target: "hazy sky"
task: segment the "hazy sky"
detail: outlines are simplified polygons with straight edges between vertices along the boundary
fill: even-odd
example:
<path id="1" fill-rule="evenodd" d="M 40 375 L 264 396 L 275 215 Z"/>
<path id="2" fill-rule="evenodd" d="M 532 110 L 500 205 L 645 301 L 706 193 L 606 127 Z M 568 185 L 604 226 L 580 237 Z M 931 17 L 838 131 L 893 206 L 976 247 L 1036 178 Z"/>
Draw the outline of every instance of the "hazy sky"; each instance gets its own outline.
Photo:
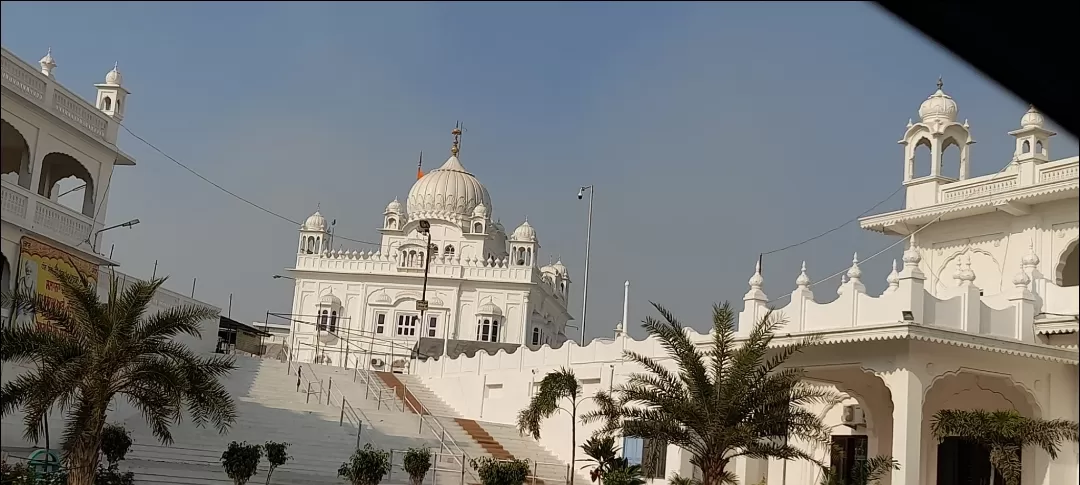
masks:
<path id="1" fill-rule="evenodd" d="M 87 98 L 116 60 L 131 91 L 125 122 L 132 131 L 221 185 L 295 220 L 303 220 L 320 204 L 326 217 L 337 219 L 338 235 L 377 242 L 382 210 L 395 196 L 403 200 L 415 178 L 416 155 L 423 149 L 429 170 L 446 160 L 455 119 L 466 123 L 461 162 L 489 188 L 496 215 L 510 231 L 527 216 L 539 234 L 542 261 L 559 254 L 573 273 L 572 313 L 580 316 L 587 205 L 575 197 L 579 185 L 596 184 L 588 334 L 608 336 L 621 315 L 622 281 L 631 280 L 631 332 L 639 336 L 649 300 L 663 303 L 697 329 L 707 328 L 710 303 L 730 299 L 740 305 L 758 253 L 796 242 L 850 219 L 898 188 L 902 178 L 902 151 L 896 143 L 940 74 L 978 140 L 971 159 L 974 175 L 996 172 L 1010 160 L 1014 142 L 1005 132 L 1016 128 L 1027 105 L 869 3 L 391 3 L 99 3 L 3 2 L 0 23 L 3 45 L 33 65 L 52 46 L 60 82 Z M 117 168 L 109 194 L 108 223 L 140 218 L 141 225 L 107 233 L 123 272 L 149 278 L 156 258 L 172 289 L 186 294 L 197 277 L 196 297 L 225 308 L 234 293 L 233 318 L 261 321 L 266 311 L 290 311 L 292 283 L 270 278 L 295 262 L 297 227 L 247 206 L 194 177 L 122 131 L 119 146 L 138 160 L 138 166 Z M 812 278 L 823 278 L 848 266 L 854 252 L 868 256 L 895 240 L 860 230 L 853 224 L 827 237 L 765 258 L 765 293 L 774 298 L 790 292 L 804 258 Z M 898 248 L 862 266 L 870 292 L 879 292 Z M 1050 149 L 1054 159 L 1077 154 L 1077 140 L 1060 134 Z M 819 302 L 835 299 L 836 280 L 816 287 Z M 879 210 L 898 209 L 903 197 L 898 194 Z"/>

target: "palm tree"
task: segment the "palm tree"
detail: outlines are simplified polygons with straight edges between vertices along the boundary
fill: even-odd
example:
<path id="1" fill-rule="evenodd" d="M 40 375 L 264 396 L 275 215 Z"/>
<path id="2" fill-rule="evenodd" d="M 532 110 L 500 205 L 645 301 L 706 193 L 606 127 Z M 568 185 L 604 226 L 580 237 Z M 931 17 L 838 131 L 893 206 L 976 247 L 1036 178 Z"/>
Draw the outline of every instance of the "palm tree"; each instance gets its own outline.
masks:
<path id="1" fill-rule="evenodd" d="M 92 485 L 99 460 L 98 450 L 109 404 L 116 397 L 124 397 L 141 412 L 154 436 L 167 445 L 173 442 L 169 426 L 179 423 L 185 411 L 197 427 L 211 422 L 219 432 L 225 433 L 236 418 L 235 404 L 219 379 L 236 367 L 230 357 L 201 357 L 172 338 L 184 334 L 200 337 L 199 322 L 216 317 L 218 312 L 199 306 L 180 306 L 147 315 L 147 307 L 165 279 L 133 283 L 121 292 L 119 280 L 113 276 L 106 301 L 101 301 L 94 284 L 83 276 L 54 271 L 67 304 L 40 296 L 31 299 L 18 293 L 3 298 L 19 312 L 34 312 L 44 324 L 11 325 L 2 330 L 0 358 L 4 362 L 36 362 L 39 367 L 3 384 L 0 400 L 0 417 L 21 408 L 25 414 L 25 437 L 30 442 L 38 439 L 42 417 L 56 405 L 66 416 L 62 447 L 71 485 Z"/>
<path id="2" fill-rule="evenodd" d="M 741 346 L 736 345 L 734 312 L 729 304 L 714 305 L 712 340 L 702 348 L 689 337 L 686 330 L 670 312 L 654 303 L 663 320 L 647 318 L 643 325 L 651 336 L 658 338 L 678 367 L 677 373 L 669 369 L 656 359 L 633 352 L 624 352 L 625 358 L 645 368 L 646 372 L 632 374 L 625 383 L 608 392 L 598 392 L 595 398 L 598 408 L 582 416 L 583 422 L 604 421 L 599 432 L 655 440 L 678 446 L 691 454 L 690 462 L 702 470 L 702 485 L 734 484 L 736 477 L 727 467 L 737 457 L 809 460 L 822 465 L 807 452 L 789 443 L 788 438 L 796 438 L 816 445 L 829 443 L 830 431 L 818 415 L 804 406 L 811 404 L 833 404 L 841 401 L 836 391 L 812 386 L 802 381 L 805 373 L 798 367 L 782 367 L 790 357 L 817 340 L 813 336 L 777 349 L 772 349 L 773 334 L 786 320 L 770 311 L 757 323 Z"/>
<path id="3" fill-rule="evenodd" d="M 991 466 L 999 473 L 1008 485 L 1019 485 L 1021 476 L 1021 465 L 1020 452 L 1025 446 L 1034 445 L 1043 449 L 1051 458 L 1056 459 L 1061 443 L 1067 441 L 1077 442 L 1080 438 L 1080 426 L 1077 422 L 1061 419 L 1047 420 L 1027 418 L 1015 411 L 957 410 L 941 410 L 934 415 L 931 422 L 931 430 L 934 436 L 940 440 L 950 437 L 958 437 L 973 441 L 988 450 Z"/>
<path id="4" fill-rule="evenodd" d="M 898 462 L 890 456 L 876 456 L 863 461 L 857 461 L 854 469 L 851 475 L 845 482 L 841 482 L 842 476 L 839 472 L 830 468 L 824 468 L 820 485 L 869 485 L 877 482 L 883 478 L 893 470 L 897 470 L 901 467 Z"/>
<path id="5" fill-rule="evenodd" d="M 611 436 L 592 436 L 581 446 L 582 450 L 585 455 L 589 457 L 589 463 L 581 469 L 591 468 L 590 473 L 591 481 L 595 482 L 601 479 L 606 472 L 610 470 L 616 465 L 616 461 L 619 457 L 620 448 L 616 444 L 615 438 Z"/>
<path id="6" fill-rule="evenodd" d="M 527 407 L 519 412 L 518 419 L 518 427 L 521 434 L 529 434 L 535 439 L 540 440 L 540 426 L 543 420 L 561 410 L 569 414 L 571 418 L 571 464 L 576 463 L 576 436 L 577 408 L 580 403 L 583 390 L 572 370 L 564 368 L 557 371 L 549 373 L 541 380 L 539 388 Z M 569 409 L 560 407 L 560 401 L 568 401 Z M 574 475 L 571 471 L 569 480 L 571 485 L 574 481 Z"/>

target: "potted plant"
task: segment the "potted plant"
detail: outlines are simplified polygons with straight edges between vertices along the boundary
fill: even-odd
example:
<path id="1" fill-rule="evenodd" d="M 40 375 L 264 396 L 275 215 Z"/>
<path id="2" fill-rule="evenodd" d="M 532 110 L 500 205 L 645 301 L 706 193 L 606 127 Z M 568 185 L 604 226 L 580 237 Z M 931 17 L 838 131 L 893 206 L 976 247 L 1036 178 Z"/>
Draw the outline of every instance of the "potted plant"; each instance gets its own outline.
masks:
<path id="1" fill-rule="evenodd" d="M 390 470 L 390 453 L 374 447 L 370 444 L 365 444 L 364 448 L 354 452 L 349 461 L 342 464 L 338 471 L 338 476 L 347 480 L 352 485 L 378 485 Z"/>
<path id="2" fill-rule="evenodd" d="M 260 445 L 250 445 L 245 442 L 239 443 L 233 440 L 221 457 L 222 465 L 229 478 L 233 480 L 234 485 L 243 485 L 256 473 L 261 457 L 262 451 Z"/>
<path id="3" fill-rule="evenodd" d="M 271 441 L 267 441 L 263 447 L 268 460 L 269 468 L 266 480 L 266 485 L 270 484 L 271 477 L 276 468 L 286 463 L 292 457 L 286 453 L 290 443 L 280 443 Z"/>
<path id="4" fill-rule="evenodd" d="M 602 476 L 601 481 L 603 485 L 645 485 L 646 482 L 640 465 L 629 465 L 627 458 L 620 458 L 613 461 L 612 465 Z"/>
<path id="5" fill-rule="evenodd" d="M 528 477 L 530 470 L 529 461 L 520 459 L 500 460 L 490 457 L 473 458 L 469 463 L 476 470 L 483 485 L 523 485 Z"/>
<path id="6" fill-rule="evenodd" d="M 409 448 L 403 458 L 403 465 L 405 470 L 409 475 L 411 485 L 421 485 L 427 473 L 432 465 L 432 453 L 430 449 L 424 448 Z"/>

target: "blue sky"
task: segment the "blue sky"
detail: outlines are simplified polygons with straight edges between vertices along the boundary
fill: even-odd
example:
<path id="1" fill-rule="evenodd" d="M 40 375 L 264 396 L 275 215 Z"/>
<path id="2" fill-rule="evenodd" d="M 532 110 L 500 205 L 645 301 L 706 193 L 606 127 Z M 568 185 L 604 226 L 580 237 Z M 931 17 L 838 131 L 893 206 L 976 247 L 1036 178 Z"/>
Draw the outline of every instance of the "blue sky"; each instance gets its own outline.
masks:
<path id="1" fill-rule="evenodd" d="M 377 242 L 382 209 L 396 196 L 403 200 L 414 179 L 417 153 L 424 150 L 428 169 L 446 160 L 454 121 L 466 122 L 461 160 L 491 191 L 495 214 L 511 230 L 527 216 L 539 233 L 544 262 L 553 253 L 571 268 L 575 289 L 571 312 L 579 316 L 587 206 L 575 197 L 579 185 L 597 185 L 589 307 L 590 335 L 608 335 L 621 315 L 622 281 L 632 280 L 631 331 L 637 334 L 649 300 L 663 303 L 694 328 L 707 328 L 711 302 L 742 299 L 758 253 L 797 242 L 851 218 L 895 190 L 902 180 L 902 149 L 895 143 L 940 74 L 978 140 L 971 159 L 975 175 L 995 172 L 1007 163 L 1014 147 L 1006 132 L 1016 127 L 1027 105 L 873 5 L 854 3 L 179 3 L 91 3 L 3 2 L 0 23 L 3 45 L 32 64 L 52 46 L 60 82 L 87 98 L 116 61 L 131 93 L 124 122 L 131 130 L 213 180 L 294 220 L 302 220 L 319 205 L 344 236 Z M 198 277 L 197 297 L 225 308 L 234 293 L 233 318 L 261 321 L 266 311 L 288 312 L 291 302 L 290 282 L 270 279 L 295 261 L 296 227 L 237 201 L 192 176 L 124 132 L 119 145 L 138 159 L 138 166 L 118 168 L 110 190 L 109 223 L 139 218 L 142 224 L 107 236 L 125 273 L 149 277 L 156 258 L 170 288 L 186 293 Z M 765 258 L 765 292 L 772 298 L 791 292 L 802 259 L 813 278 L 827 277 L 848 265 L 854 252 L 874 253 L 894 240 L 860 230 L 853 224 L 818 241 Z M 880 291 L 896 249 L 862 266 L 869 290 Z M 1077 154 L 1077 139 L 1059 134 L 1050 150 L 1055 158 Z M 837 282 L 819 285 L 819 302 L 830 299 Z M 880 208 L 898 209 L 902 194 Z"/>

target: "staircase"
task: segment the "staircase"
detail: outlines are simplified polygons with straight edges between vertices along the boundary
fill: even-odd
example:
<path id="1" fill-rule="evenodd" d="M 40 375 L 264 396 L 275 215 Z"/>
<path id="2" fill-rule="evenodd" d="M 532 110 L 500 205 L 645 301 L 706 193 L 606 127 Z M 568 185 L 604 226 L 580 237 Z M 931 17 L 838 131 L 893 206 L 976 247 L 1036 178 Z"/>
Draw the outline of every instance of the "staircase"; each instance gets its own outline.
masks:
<path id="1" fill-rule="evenodd" d="M 235 401 L 238 417 L 226 435 L 221 435 L 215 429 L 195 427 L 186 415 L 182 423 L 170 426 L 174 441 L 170 446 L 161 445 L 151 432 L 140 414 L 124 401 L 110 409 L 108 421 L 122 424 L 130 431 L 134 444 L 120 468 L 134 472 L 138 484 L 201 485 L 229 485 L 233 482 L 224 473 L 220 463 L 221 454 L 232 440 L 260 444 L 268 440 L 291 443 L 288 452 L 293 458 L 273 473 L 272 485 L 340 485 L 344 481 L 336 476 L 338 467 L 349 458 L 358 445 L 370 443 L 385 450 L 398 450 L 391 459 L 399 466 L 381 483 L 392 485 L 408 484 L 408 477 L 401 469 L 402 451 L 410 447 L 427 447 L 438 453 L 442 448 L 434 433 L 418 426 L 418 416 L 387 408 L 385 402 L 345 398 L 336 390 L 319 388 L 329 384 L 327 377 L 319 376 L 322 366 L 304 367 L 305 374 L 298 393 L 296 367 L 275 361 L 241 357 L 236 359 L 238 367 L 223 382 Z M 35 444 L 22 440 L 22 412 L 16 411 L 3 418 L 0 448 L 14 457 L 26 457 Z M 475 482 L 470 473 L 463 479 L 459 457 L 447 455 L 438 458 L 434 470 L 428 474 L 427 482 L 451 485 Z M 57 448 L 64 420 L 56 414 L 50 422 L 53 447 Z M 267 467 L 265 457 L 251 483 L 265 483 Z M 4 366 L 4 381 L 11 380 L 17 373 Z"/>
<path id="2" fill-rule="evenodd" d="M 315 371 L 333 378 L 335 388 L 344 394 L 350 403 L 356 400 L 378 401 L 381 409 L 391 408 L 417 419 L 424 418 L 430 432 L 470 458 L 489 456 L 499 459 L 528 459 L 534 468 L 535 482 L 553 485 L 566 483 L 567 465 L 529 436 L 522 436 L 515 425 L 476 421 L 463 418 L 429 389 L 416 376 L 314 365 Z M 589 483 L 589 478 L 576 472 L 575 484 Z"/>

